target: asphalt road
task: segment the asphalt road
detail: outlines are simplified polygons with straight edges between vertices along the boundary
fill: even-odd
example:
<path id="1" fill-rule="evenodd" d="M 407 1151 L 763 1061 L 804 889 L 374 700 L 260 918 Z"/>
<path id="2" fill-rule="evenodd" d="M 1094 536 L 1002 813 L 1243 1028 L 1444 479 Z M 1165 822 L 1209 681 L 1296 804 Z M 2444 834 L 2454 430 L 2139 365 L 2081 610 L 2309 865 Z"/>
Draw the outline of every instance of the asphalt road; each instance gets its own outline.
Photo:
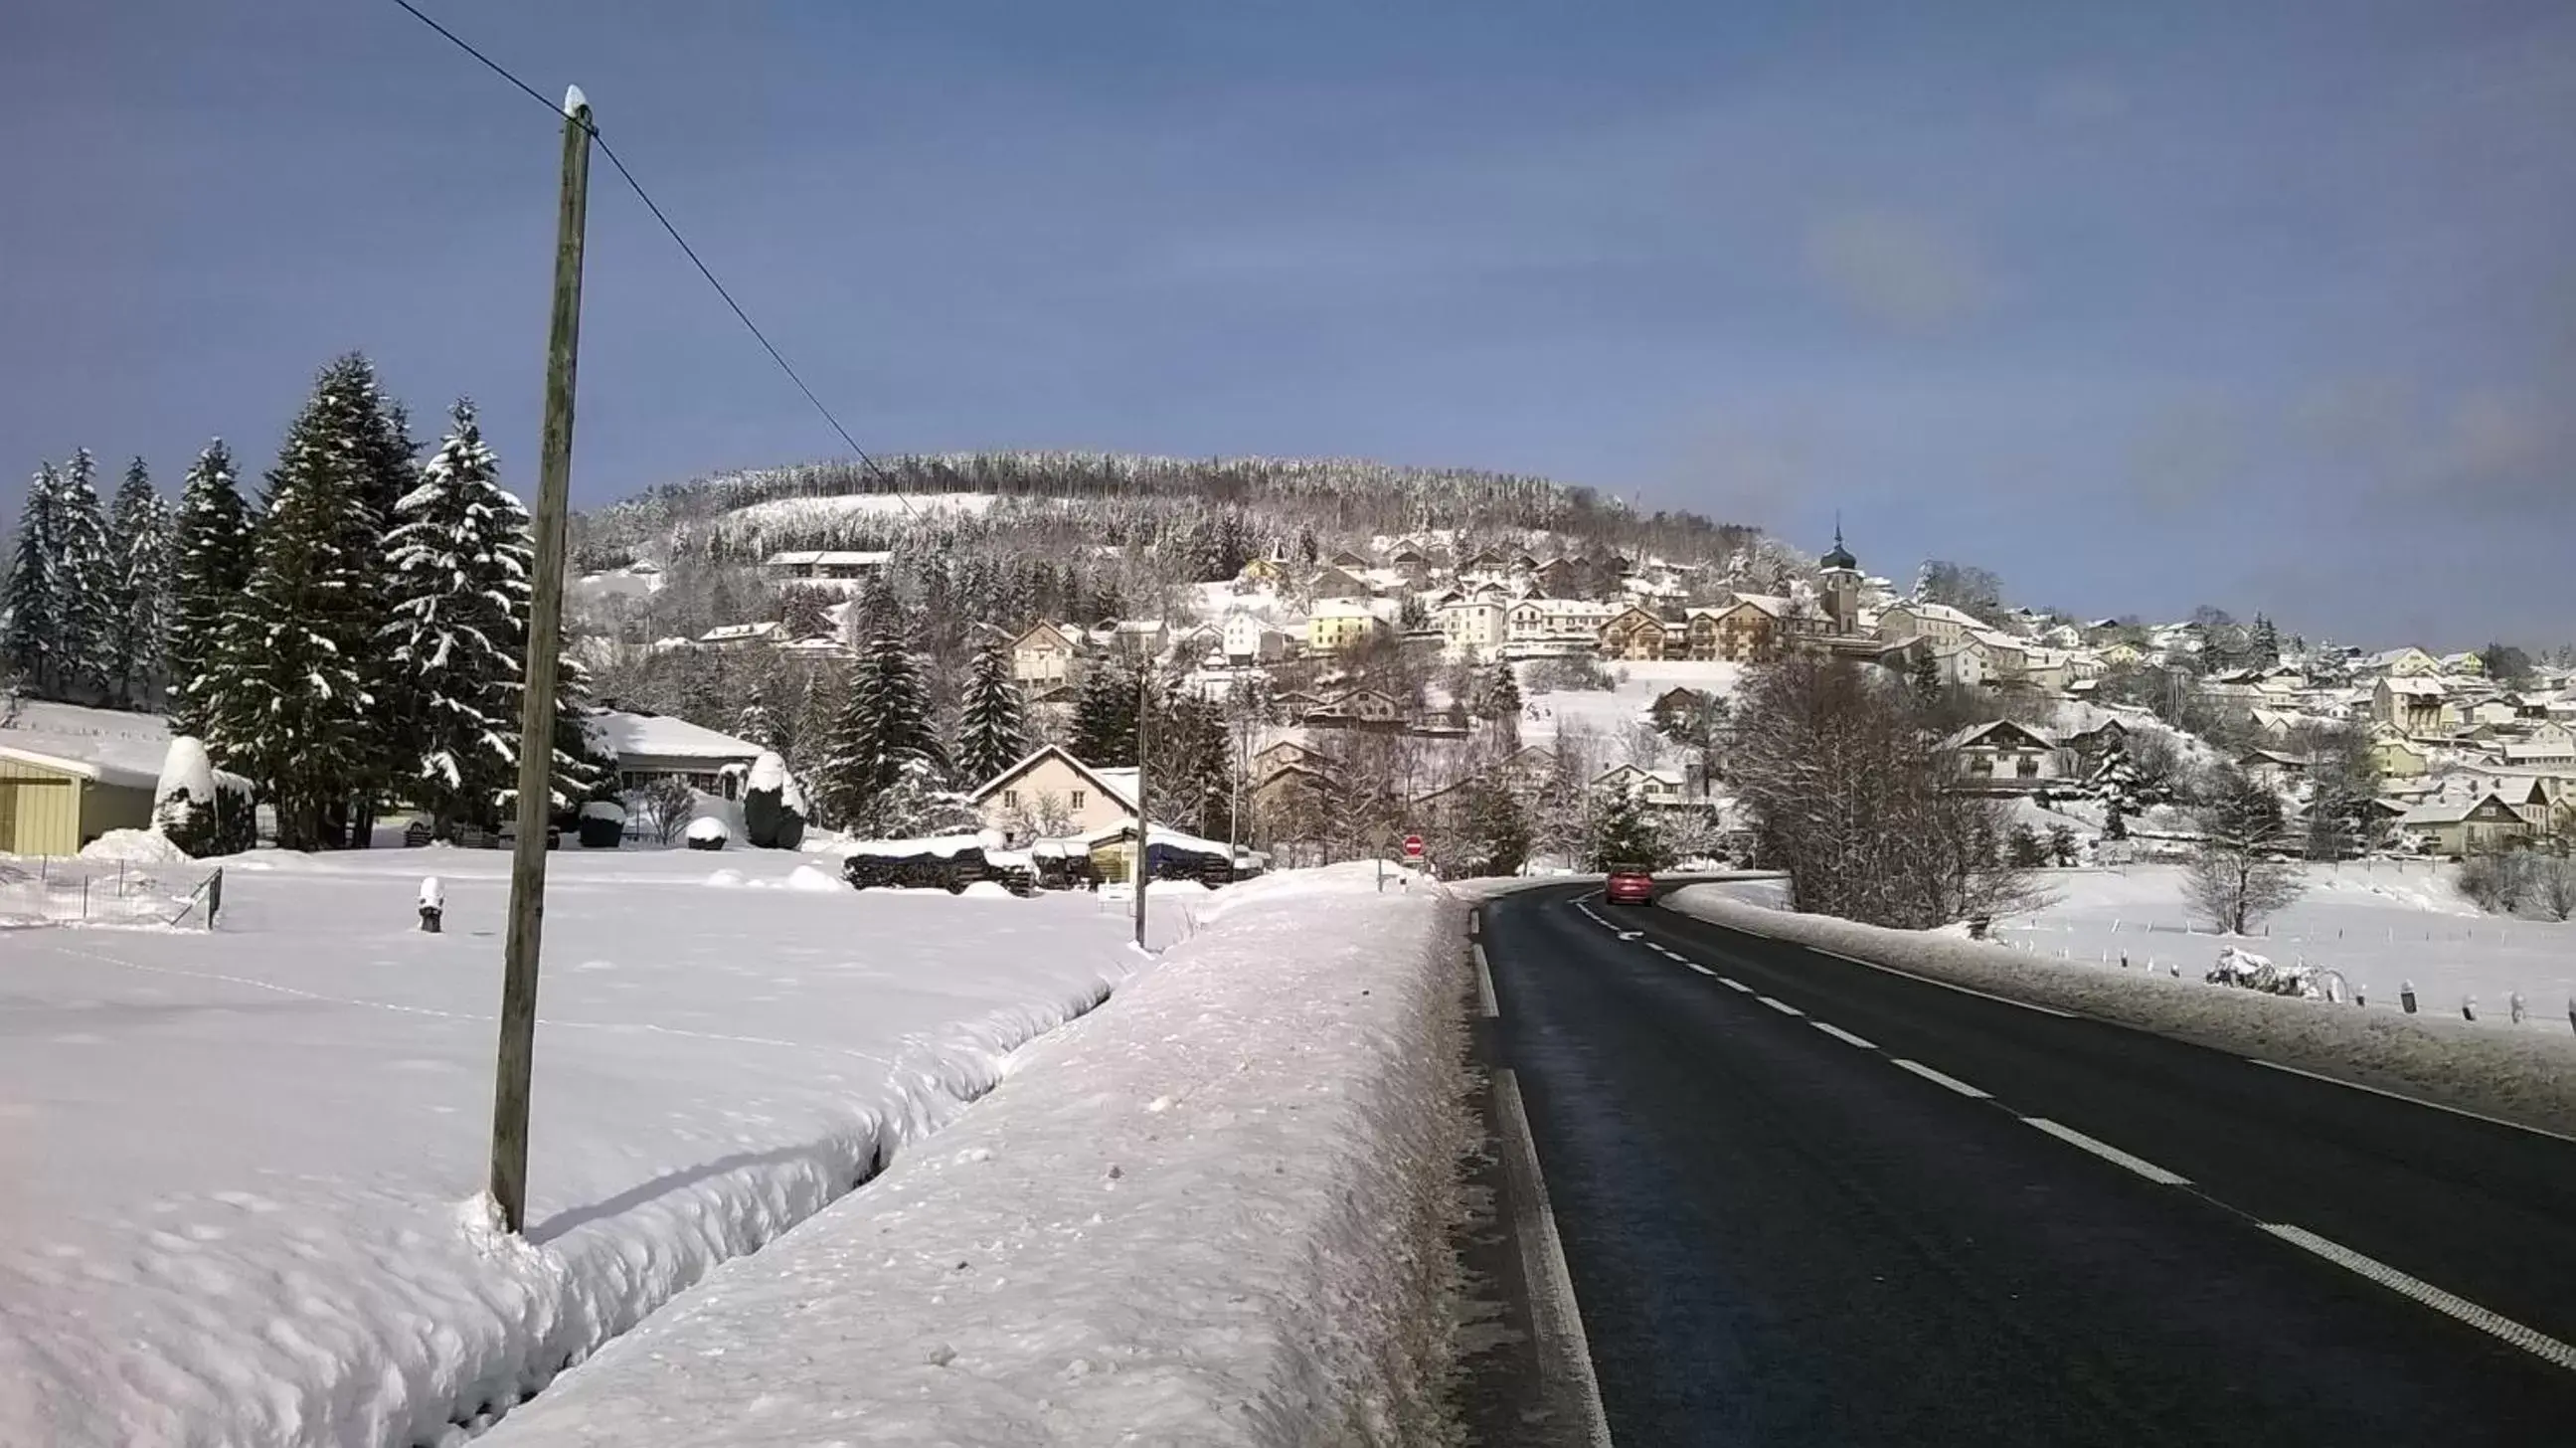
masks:
<path id="1" fill-rule="evenodd" d="M 1510 895 L 1485 907 L 1480 931 L 1499 1017 L 1481 1028 L 1480 1047 L 1525 1106 L 1610 1437 L 1619 1444 L 2576 1444 L 2576 1204 L 2576 1143 L 2296 1075 L 2153 1035 L 1996 1001 L 1655 909 L 1608 907 L 1587 886 Z"/>

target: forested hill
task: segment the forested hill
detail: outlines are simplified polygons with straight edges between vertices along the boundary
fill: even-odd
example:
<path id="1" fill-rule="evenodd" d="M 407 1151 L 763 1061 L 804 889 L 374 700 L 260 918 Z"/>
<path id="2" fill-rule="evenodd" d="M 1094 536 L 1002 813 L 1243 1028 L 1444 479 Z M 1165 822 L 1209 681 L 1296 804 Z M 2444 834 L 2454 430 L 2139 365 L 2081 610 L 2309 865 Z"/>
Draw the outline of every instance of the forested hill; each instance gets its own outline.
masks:
<path id="1" fill-rule="evenodd" d="M 1682 512 L 1641 513 L 1595 490 L 1532 476 L 1463 469 L 1401 467 L 1356 459 L 1182 458 L 1078 452 L 994 452 L 891 456 L 874 462 L 836 461 L 718 474 L 662 486 L 575 518 L 573 541 L 583 564 L 597 568 L 672 546 L 693 546 L 730 561 L 756 549 L 888 546 L 920 527 L 920 517 L 892 496 L 972 498 L 977 512 L 1063 509 L 1078 517 L 1086 536 L 1101 543 L 1150 542 L 1174 521 L 1192 515 L 1227 514 L 1247 534 L 1284 541 L 1303 530 L 1336 546 L 1371 536 L 1441 530 L 1490 535 L 1545 532 L 1584 546 L 1650 549 L 1681 557 L 1724 557 L 1752 541 L 1753 530 Z"/>

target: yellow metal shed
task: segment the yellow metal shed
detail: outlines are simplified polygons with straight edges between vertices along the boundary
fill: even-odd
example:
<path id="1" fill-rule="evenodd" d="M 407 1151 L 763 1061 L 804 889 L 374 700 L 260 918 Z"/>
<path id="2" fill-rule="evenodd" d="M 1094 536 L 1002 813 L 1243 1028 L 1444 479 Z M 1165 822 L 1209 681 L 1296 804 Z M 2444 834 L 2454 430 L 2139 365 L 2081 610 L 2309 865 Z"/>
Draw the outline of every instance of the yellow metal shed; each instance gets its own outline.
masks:
<path id="1" fill-rule="evenodd" d="M 155 779 L 134 770 L 0 744 L 0 854 L 69 856 L 110 829 L 150 827 Z"/>

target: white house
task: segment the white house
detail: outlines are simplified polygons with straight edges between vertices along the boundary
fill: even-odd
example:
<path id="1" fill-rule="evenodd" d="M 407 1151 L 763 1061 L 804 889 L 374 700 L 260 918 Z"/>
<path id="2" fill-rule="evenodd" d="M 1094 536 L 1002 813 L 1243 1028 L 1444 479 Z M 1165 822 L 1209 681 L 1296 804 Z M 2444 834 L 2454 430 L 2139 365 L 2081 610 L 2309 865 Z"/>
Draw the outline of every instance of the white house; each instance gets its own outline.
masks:
<path id="1" fill-rule="evenodd" d="M 1089 643 L 1078 631 L 1063 625 L 1039 622 L 1011 642 L 1014 679 L 1034 695 L 1058 687 L 1078 685 L 1083 674 Z"/>
<path id="2" fill-rule="evenodd" d="M 712 628 L 700 635 L 696 641 L 702 647 L 721 649 L 741 648 L 756 645 L 775 645 L 786 641 L 783 622 L 775 621 L 721 625 Z"/>
<path id="3" fill-rule="evenodd" d="M 1094 770 L 1059 746 L 1046 744 L 971 791 L 967 800 L 982 814 L 986 827 L 1001 831 L 1021 844 L 1038 832 L 1058 837 L 1078 836 L 1134 819 L 1135 770 Z"/>
<path id="4" fill-rule="evenodd" d="M 1506 643 L 1517 645 L 1590 645 L 1596 643 L 1601 627 L 1621 610 L 1620 606 L 1592 600 L 1535 597 L 1522 599 L 1508 609 L 1505 616 Z"/>
<path id="5" fill-rule="evenodd" d="M 1591 790 L 1602 794 L 1625 791 L 1643 803 L 1655 807 L 1677 807 L 1691 804 L 1686 777 L 1680 771 L 1644 769 L 1633 764 L 1622 764 L 1606 770 L 1591 781 Z"/>
<path id="6" fill-rule="evenodd" d="M 1228 663 L 1240 666 L 1272 663 L 1285 656 L 1289 641 L 1286 634 L 1273 625 L 1249 613 L 1238 612 L 1227 616 L 1222 631 L 1222 651 Z"/>
<path id="7" fill-rule="evenodd" d="M 1923 636 L 1938 643 L 1958 643 L 1974 632 L 1989 631 L 1985 622 L 1954 607 L 1935 603 L 1899 602 L 1881 611 L 1876 628 L 1878 638 L 1892 643 Z"/>
<path id="8" fill-rule="evenodd" d="M 1442 605 L 1436 612 L 1436 622 L 1443 636 L 1445 649 L 1452 657 L 1472 661 L 1484 659 L 1500 648 L 1506 639 L 1506 616 L 1509 608 L 1497 592 L 1483 592 L 1475 596 Z"/>
<path id="9" fill-rule="evenodd" d="M 594 746 L 615 759 L 621 789 L 631 790 L 662 777 L 680 777 L 702 792 L 733 798 L 739 793 L 741 781 L 763 750 L 759 745 L 671 717 L 605 709 L 583 717 L 583 725 Z"/>

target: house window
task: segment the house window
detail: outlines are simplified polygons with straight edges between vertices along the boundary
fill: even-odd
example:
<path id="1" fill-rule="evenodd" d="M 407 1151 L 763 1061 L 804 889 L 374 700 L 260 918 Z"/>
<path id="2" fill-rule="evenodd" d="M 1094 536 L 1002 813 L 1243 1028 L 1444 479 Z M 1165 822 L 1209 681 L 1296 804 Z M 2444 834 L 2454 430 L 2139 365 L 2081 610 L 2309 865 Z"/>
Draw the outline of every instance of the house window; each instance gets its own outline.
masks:
<path id="1" fill-rule="evenodd" d="M 1969 757 L 1966 764 L 1967 771 L 1973 775 L 1990 776 L 1994 773 L 1994 761 L 1990 755 L 1978 754 Z"/>
<path id="2" fill-rule="evenodd" d="M 1075 811 L 1080 811 L 1085 807 L 1087 799 L 1086 791 L 1077 789 L 1070 792 L 1070 808 Z"/>
<path id="3" fill-rule="evenodd" d="M 2017 776 L 2025 779 L 2038 777 L 2039 769 L 2039 761 L 2036 755 L 2024 754 L 2017 757 L 2016 770 Z"/>
<path id="4" fill-rule="evenodd" d="M 1020 802 L 1019 793 L 1016 789 L 1004 790 L 1003 803 L 1006 808 L 1016 808 Z"/>

